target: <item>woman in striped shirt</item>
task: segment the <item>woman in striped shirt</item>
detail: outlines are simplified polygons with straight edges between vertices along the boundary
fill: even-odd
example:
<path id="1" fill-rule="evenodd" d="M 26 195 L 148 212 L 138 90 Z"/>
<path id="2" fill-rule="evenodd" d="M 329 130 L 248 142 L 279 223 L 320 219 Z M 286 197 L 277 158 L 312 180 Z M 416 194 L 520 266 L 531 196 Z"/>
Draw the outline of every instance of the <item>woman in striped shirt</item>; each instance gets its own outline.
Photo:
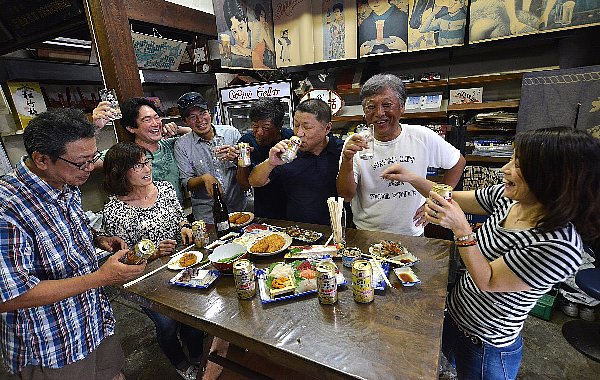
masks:
<path id="1" fill-rule="evenodd" d="M 420 193 L 430 195 L 426 206 L 427 220 L 452 230 L 459 253 L 468 271 L 451 291 L 447 300 L 448 316 L 445 320 L 442 346 L 444 354 L 456 367 L 460 379 L 512 379 L 516 377 L 522 356 L 522 339 L 520 333 L 527 315 L 538 299 L 552 287 L 574 273 L 580 264 L 582 252 L 582 240 L 593 242 L 600 238 L 600 227 L 597 216 L 600 211 L 600 170 L 597 165 L 600 160 L 600 141 L 581 131 L 563 128 L 548 128 L 518 134 L 515 140 L 515 150 L 510 162 L 503 167 L 504 183 L 481 190 L 454 192 L 450 202 L 430 190 L 433 183 L 396 165 L 386 170 L 383 175 L 384 179 L 410 182 Z M 473 233 L 463 212 L 490 216 L 477 233 Z"/>

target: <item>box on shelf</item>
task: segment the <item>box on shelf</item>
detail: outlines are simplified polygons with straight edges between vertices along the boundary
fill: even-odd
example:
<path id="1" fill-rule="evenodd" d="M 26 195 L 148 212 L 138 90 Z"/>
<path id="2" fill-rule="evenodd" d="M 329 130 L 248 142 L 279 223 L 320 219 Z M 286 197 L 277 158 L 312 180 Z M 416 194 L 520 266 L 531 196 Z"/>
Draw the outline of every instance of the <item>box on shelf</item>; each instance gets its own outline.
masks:
<path id="1" fill-rule="evenodd" d="M 476 88 L 460 89 L 450 90 L 449 104 L 461 104 L 478 103 L 482 103 L 482 97 L 483 87 L 478 87 Z"/>
<path id="2" fill-rule="evenodd" d="M 549 292 L 544 295 L 537 301 L 535 306 L 528 314 L 535 316 L 544 320 L 549 321 L 555 306 L 558 292 L 558 288 L 552 288 Z"/>

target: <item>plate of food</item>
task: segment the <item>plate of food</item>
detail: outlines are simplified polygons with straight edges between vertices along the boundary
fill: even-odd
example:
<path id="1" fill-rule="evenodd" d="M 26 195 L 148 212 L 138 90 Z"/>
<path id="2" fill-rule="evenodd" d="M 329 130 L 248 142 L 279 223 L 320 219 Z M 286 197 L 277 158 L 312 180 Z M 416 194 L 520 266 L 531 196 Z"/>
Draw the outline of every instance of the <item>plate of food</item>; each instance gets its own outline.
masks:
<path id="1" fill-rule="evenodd" d="M 174 256 L 168 263 L 167 268 L 174 270 L 181 270 L 193 266 L 202 261 L 203 256 L 202 252 L 198 251 L 189 251 L 182 254 Z"/>
<path id="2" fill-rule="evenodd" d="M 280 232 L 267 231 L 267 232 L 259 234 L 248 242 L 247 246 L 250 253 L 257 256 L 270 256 L 282 252 L 290 246 L 292 242 L 292 238 L 288 235 L 286 233 Z"/>
<path id="3" fill-rule="evenodd" d="M 388 262 L 402 267 L 407 266 L 411 266 L 420 260 L 416 256 L 409 252 L 408 249 L 399 242 L 388 240 L 381 240 L 380 242 L 374 244 L 369 247 L 369 253 L 376 258 L 384 259 Z"/>
<path id="4" fill-rule="evenodd" d="M 295 259 L 305 259 L 324 256 L 324 255 L 328 255 L 331 257 L 339 257 L 338 248 L 334 245 L 306 245 L 302 246 L 288 246 L 288 253 L 284 254 L 284 258 Z"/>
<path id="5" fill-rule="evenodd" d="M 416 285 L 421 284 L 420 279 L 416 275 L 411 268 L 407 267 L 402 268 L 394 268 L 394 272 L 400 281 L 402 285 L 406 287 L 410 287 Z"/>
<path id="6" fill-rule="evenodd" d="M 207 270 L 196 268 L 185 268 L 168 282 L 172 284 L 185 287 L 198 288 L 204 289 L 209 287 L 220 275 L 220 272 L 217 270 Z"/>
<path id="7" fill-rule="evenodd" d="M 251 223 L 254 219 L 254 214 L 251 212 L 235 212 L 229 214 L 229 218 L 230 226 L 233 228 L 240 228 L 245 226 Z"/>
<path id="8" fill-rule="evenodd" d="M 258 270 L 257 275 L 259 291 L 259 295 L 262 303 L 269 303 L 299 297 L 317 292 L 316 267 L 321 260 L 297 260 L 290 263 L 281 262 L 273 263 L 267 268 Z M 338 286 L 343 286 L 348 284 L 342 273 L 336 267 L 336 278 Z M 331 261 L 331 258 L 324 258 L 323 260 Z"/>
<path id="9" fill-rule="evenodd" d="M 297 226 L 290 226 L 285 228 L 282 230 L 294 239 L 305 242 L 310 243 L 314 243 L 324 235 L 319 232 L 311 230 L 303 229 Z"/>

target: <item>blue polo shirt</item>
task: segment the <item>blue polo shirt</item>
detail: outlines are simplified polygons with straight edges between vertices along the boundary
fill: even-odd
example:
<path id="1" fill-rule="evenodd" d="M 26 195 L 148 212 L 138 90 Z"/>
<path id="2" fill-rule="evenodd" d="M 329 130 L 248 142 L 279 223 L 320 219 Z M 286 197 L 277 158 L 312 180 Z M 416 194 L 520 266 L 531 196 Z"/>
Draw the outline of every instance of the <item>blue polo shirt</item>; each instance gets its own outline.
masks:
<path id="1" fill-rule="evenodd" d="M 290 163 L 276 167 L 270 174 L 270 180 L 279 182 L 284 190 L 286 205 L 286 219 L 292 221 L 328 225 L 330 221 L 327 203 L 327 198 L 337 196 L 336 181 L 340 156 L 343 146 L 343 140 L 329 134 L 329 142 L 325 149 L 318 155 L 298 151 L 298 157 Z"/>
<path id="2" fill-rule="evenodd" d="M 271 181 L 265 186 L 254 188 L 254 214 L 258 217 L 262 217 L 274 219 L 285 219 L 285 198 L 281 184 L 275 181 Z M 253 132 L 249 131 L 240 138 L 239 142 L 249 143 L 254 149 L 251 154 L 251 170 L 256 166 L 264 161 L 268 158 L 270 149 L 274 146 L 276 142 L 267 146 L 260 146 L 257 142 Z M 288 128 L 282 128 L 281 133 L 282 139 L 288 139 L 293 135 L 293 131 Z"/>

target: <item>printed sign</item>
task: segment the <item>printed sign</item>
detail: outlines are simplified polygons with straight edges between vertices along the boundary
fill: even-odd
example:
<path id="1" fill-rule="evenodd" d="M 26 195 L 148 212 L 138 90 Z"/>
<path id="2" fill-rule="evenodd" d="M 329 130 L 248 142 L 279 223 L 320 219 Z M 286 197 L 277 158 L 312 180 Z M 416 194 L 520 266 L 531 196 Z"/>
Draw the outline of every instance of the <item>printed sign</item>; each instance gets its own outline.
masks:
<path id="1" fill-rule="evenodd" d="M 135 54 L 138 67 L 143 68 L 177 70 L 183 54 L 187 45 L 185 42 L 156 37 L 136 32 L 131 32 L 132 36 Z"/>
<path id="2" fill-rule="evenodd" d="M 291 83 L 286 81 L 277 82 L 261 83 L 253 85 L 231 87 L 220 89 L 222 103 L 224 104 L 232 102 L 236 102 L 252 100 L 256 100 L 262 97 L 276 97 L 274 98 L 290 97 L 291 93 Z"/>
<path id="3" fill-rule="evenodd" d="M 462 89 L 450 90 L 449 104 L 459 104 L 478 103 L 482 103 L 482 94 L 483 90 L 482 86 L 477 88 Z"/>
<path id="4" fill-rule="evenodd" d="M 31 120 L 39 114 L 46 111 L 47 109 L 39 84 L 34 82 L 8 82 L 8 85 L 12 100 L 17 114 L 20 127 L 24 129 Z"/>
<path id="5" fill-rule="evenodd" d="M 319 89 L 315 89 L 308 92 L 301 98 L 300 103 L 306 100 L 313 99 L 320 99 L 327 103 L 330 106 L 332 115 L 333 116 L 337 115 L 340 111 L 344 104 L 344 102 L 340 95 L 334 91 L 330 90 Z"/>

